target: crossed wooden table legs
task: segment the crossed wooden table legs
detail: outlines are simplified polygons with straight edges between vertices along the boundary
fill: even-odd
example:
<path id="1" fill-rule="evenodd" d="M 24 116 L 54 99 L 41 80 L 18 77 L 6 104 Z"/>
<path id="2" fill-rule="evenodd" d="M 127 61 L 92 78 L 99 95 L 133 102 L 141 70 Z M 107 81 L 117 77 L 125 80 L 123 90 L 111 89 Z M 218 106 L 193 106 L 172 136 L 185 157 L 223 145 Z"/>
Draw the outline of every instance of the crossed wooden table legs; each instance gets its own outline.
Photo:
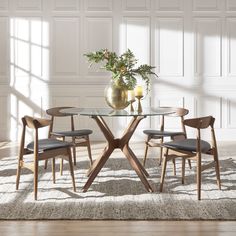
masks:
<path id="1" fill-rule="evenodd" d="M 122 138 L 115 138 L 111 131 L 104 120 L 101 116 L 91 116 L 97 123 L 105 137 L 107 141 L 107 145 L 104 149 L 102 154 L 100 158 L 96 159 L 91 167 L 88 172 L 88 179 L 86 183 L 83 188 L 83 192 L 86 192 L 102 168 L 105 164 L 109 157 L 115 149 L 119 148 L 123 152 L 125 156 L 128 160 L 131 166 L 136 172 L 145 187 L 149 192 L 154 192 L 146 178 L 149 174 L 147 172 L 141 164 L 129 146 L 129 142 L 140 121 L 147 116 L 134 116 L 123 134 Z"/>

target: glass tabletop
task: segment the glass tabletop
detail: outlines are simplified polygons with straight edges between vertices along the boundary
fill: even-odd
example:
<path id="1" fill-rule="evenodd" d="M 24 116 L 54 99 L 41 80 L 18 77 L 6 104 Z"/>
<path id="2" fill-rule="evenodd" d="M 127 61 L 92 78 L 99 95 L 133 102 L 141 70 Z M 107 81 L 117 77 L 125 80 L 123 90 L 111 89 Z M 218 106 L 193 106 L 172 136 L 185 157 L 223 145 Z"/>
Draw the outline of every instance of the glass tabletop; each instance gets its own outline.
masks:
<path id="1" fill-rule="evenodd" d="M 138 111 L 131 112 L 127 110 L 114 110 L 110 108 L 79 108 L 73 107 L 75 108 L 68 108 L 60 110 L 61 113 L 71 114 L 74 115 L 91 116 L 106 116 L 110 117 L 115 116 L 124 116 L 122 117 L 129 116 L 149 116 L 162 115 L 166 115 L 175 113 L 175 109 L 170 107 L 147 108 L 146 109 L 145 107 L 141 113 L 136 112 Z"/>

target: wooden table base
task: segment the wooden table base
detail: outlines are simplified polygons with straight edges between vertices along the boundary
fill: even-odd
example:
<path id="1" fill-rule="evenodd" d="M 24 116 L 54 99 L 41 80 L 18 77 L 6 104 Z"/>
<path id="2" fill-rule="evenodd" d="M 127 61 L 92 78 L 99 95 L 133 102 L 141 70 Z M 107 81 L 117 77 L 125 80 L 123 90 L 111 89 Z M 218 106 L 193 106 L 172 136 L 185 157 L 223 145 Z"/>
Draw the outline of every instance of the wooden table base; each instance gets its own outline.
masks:
<path id="1" fill-rule="evenodd" d="M 111 131 L 104 120 L 101 116 L 91 116 L 97 123 L 105 137 L 107 141 L 107 145 L 104 149 L 102 154 L 100 158 L 96 159 L 91 167 L 88 172 L 88 179 L 86 183 L 83 188 L 83 192 L 86 192 L 110 156 L 115 149 L 119 148 L 123 152 L 125 156 L 128 160 L 131 166 L 135 171 L 146 188 L 148 192 L 154 192 L 146 178 L 148 176 L 149 176 L 147 172 L 141 164 L 129 146 L 129 141 L 131 138 L 139 123 L 142 119 L 147 116 L 134 116 L 129 125 L 126 129 L 122 137 L 120 138 L 115 138 Z"/>

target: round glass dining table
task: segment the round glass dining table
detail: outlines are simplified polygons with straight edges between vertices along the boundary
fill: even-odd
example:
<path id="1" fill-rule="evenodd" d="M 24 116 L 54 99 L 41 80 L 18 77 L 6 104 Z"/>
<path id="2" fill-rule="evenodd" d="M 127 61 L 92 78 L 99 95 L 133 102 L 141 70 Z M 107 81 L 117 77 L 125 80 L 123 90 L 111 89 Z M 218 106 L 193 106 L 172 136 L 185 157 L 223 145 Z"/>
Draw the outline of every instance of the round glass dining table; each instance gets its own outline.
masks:
<path id="1" fill-rule="evenodd" d="M 68 108 L 60 110 L 60 112 L 68 114 L 75 115 L 88 116 L 95 120 L 101 131 L 107 140 L 107 144 L 102 153 L 101 156 L 94 161 L 87 174 L 88 175 L 88 179 L 83 188 L 83 192 L 86 192 L 91 185 L 98 174 L 112 153 L 116 149 L 121 149 L 133 169 L 134 169 L 147 191 L 154 192 L 148 181 L 146 177 L 150 176 L 149 175 L 136 156 L 129 145 L 129 142 L 137 127 L 140 121 L 148 116 L 152 116 L 165 115 L 171 114 L 175 112 L 174 108 L 166 107 L 159 107 L 154 109 L 144 109 L 140 113 L 136 111 L 132 112 L 125 110 L 114 110 L 107 108 Z M 125 129 L 123 135 L 119 138 L 115 137 L 105 121 L 102 117 L 132 117 L 131 121 Z"/>

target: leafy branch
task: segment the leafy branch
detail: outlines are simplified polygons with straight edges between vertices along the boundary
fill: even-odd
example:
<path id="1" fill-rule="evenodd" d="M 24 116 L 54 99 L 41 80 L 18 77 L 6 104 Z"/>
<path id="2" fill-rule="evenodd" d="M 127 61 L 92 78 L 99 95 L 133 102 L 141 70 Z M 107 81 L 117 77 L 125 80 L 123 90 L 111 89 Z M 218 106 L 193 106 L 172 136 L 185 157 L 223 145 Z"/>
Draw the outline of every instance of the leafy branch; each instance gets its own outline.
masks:
<path id="1" fill-rule="evenodd" d="M 145 64 L 139 66 L 139 67 L 135 68 L 138 61 L 132 51 L 129 49 L 125 52 L 119 56 L 115 52 L 111 52 L 107 49 L 101 49 L 101 50 L 84 54 L 87 58 L 91 67 L 94 63 L 98 63 L 105 62 L 100 68 L 112 72 L 112 76 L 113 80 L 117 81 L 120 85 L 128 89 L 134 89 L 137 83 L 137 79 L 136 76 L 140 76 L 145 83 L 147 87 L 147 91 L 149 91 L 150 85 L 150 80 L 152 75 L 158 77 L 153 70 L 156 67 Z"/>

